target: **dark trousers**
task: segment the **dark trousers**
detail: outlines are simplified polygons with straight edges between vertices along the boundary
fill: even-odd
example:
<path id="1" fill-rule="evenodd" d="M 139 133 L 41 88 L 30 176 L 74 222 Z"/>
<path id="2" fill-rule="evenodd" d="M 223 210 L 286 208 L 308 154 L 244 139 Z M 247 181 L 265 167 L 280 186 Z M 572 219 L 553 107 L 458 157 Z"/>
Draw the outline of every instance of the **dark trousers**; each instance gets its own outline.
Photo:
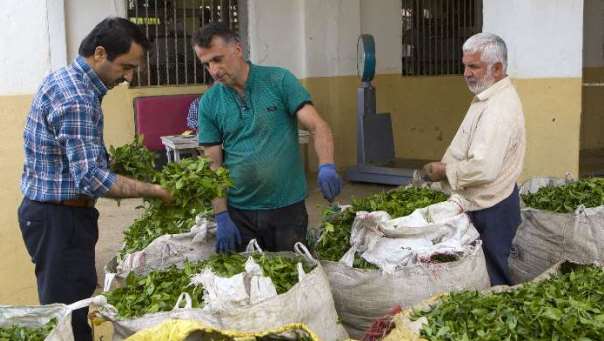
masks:
<path id="1" fill-rule="evenodd" d="M 19 224 L 25 244 L 35 266 L 39 299 L 41 304 L 61 303 L 68 304 L 91 297 L 96 287 L 97 279 L 95 267 L 95 247 L 98 237 L 98 211 L 94 208 L 78 208 L 38 202 L 24 199 L 21 204 L 18 211 Z M 75 340 L 92 340 L 92 333 L 87 321 L 88 307 L 74 311 L 72 315 L 72 323 Z"/>
<path id="2" fill-rule="evenodd" d="M 231 207 L 228 208 L 229 214 L 231 218 L 241 233 L 242 241 L 238 251 L 244 251 L 249 241 L 253 239 L 257 240 L 261 248 L 268 251 L 293 251 L 293 247 L 296 242 L 301 242 L 305 243 L 308 221 L 308 216 L 304 201 L 302 201 L 292 205 L 280 208 L 267 210 L 243 210 Z"/>
<path id="3" fill-rule="evenodd" d="M 511 278 L 509 272 L 508 259 L 510 253 L 512 242 L 516 234 L 517 228 L 521 221 L 518 189 L 516 186 L 511 195 L 499 203 L 492 207 L 478 211 L 468 212 L 469 215 L 474 225 L 480 234 L 482 240 L 482 244 L 486 259 L 487 268 L 491 282 L 491 285 L 512 284 Z"/>

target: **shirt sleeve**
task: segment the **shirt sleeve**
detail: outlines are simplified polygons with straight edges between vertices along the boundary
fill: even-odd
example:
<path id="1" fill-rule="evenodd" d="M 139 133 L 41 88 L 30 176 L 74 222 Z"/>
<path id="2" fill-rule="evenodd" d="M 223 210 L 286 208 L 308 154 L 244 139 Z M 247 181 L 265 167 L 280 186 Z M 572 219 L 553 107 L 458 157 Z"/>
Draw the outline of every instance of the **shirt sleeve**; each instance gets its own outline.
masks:
<path id="1" fill-rule="evenodd" d="M 285 70 L 284 76 L 282 80 L 282 91 L 287 108 L 290 114 L 295 115 L 304 105 L 312 103 L 310 94 L 302 85 L 296 77 L 292 73 L 287 70 Z"/>
<path id="2" fill-rule="evenodd" d="M 470 144 L 466 159 L 457 162 L 447 163 L 446 168 L 447 179 L 450 185 L 453 190 L 461 190 L 466 187 L 479 185 L 491 182 L 495 180 L 502 170 L 504 159 L 514 131 L 512 122 L 509 121 L 508 117 L 505 113 L 506 108 L 502 105 L 494 105 L 485 109 L 478 120 L 477 125 Z"/>
<path id="3" fill-rule="evenodd" d="M 94 116 L 94 107 L 84 102 L 73 101 L 61 105 L 56 111 L 54 115 L 50 115 L 51 123 L 57 133 L 58 142 L 64 146 L 69 164 L 69 170 L 79 191 L 87 196 L 98 197 L 104 195 L 116 181 L 117 175 L 107 169 L 107 155 L 97 126 L 92 120 Z"/>
<path id="4" fill-rule="evenodd" d="M 198 127 L 198 122 L 199 108 L 198 110 L 199 102 L 199 97 L 196 97 L 191 103 L 189 107 L 187 118 L 187 127 L 190 129 L 196 130 Z"/>
<path id="5" fill-rule="evenodd" d="M 198 137 L 199 145 L 205 145 L 205 146 L 221 144 L 223 139 L 220 131 L 214 118 L 215 117 L 214 112 L 216 109 L 211 105 L 208 95 L 203 96 L 199 102 L 198 117 Z"/>

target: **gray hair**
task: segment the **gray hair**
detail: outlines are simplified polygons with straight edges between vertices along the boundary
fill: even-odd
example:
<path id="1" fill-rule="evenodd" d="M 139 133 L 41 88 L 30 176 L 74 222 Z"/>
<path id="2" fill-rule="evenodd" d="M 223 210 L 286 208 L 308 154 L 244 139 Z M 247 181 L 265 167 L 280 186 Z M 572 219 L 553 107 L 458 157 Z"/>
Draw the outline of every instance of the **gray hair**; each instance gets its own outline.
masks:
<path id="1" fill-rule="evenodd" d="M 488 64 L 489 66 L 499 62 L 503 65 L 503 73 L 505 73 L 507 69 L 507 48 L 503 39 L 497 35 L 491 33 L 483 32 L 474 35 L 467 39 L 463 45 L 463 53 L 473 53 L 480 52 L 482 61 Z"/>

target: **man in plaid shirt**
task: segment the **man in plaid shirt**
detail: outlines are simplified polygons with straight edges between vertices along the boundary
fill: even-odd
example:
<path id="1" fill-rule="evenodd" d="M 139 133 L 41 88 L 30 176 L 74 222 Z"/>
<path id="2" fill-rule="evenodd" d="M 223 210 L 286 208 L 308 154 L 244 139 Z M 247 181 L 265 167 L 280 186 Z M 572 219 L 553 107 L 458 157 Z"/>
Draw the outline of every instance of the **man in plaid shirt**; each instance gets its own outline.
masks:
<path id="1" fill-rule="evenodd" d="M 169 203 L 172 199 L 168 191 L 158 185 L 141 182 L 115 174 L 109 170 L 108 156 L 103 139 L 103 115 L 100 102 L 108 90 L 124 81 L 131 81 L 135 70 L 141 63 L 149 44 L 143 32 L 134 24 L 124 18 L 107 18 L 98 24 L 81 42 L 79 55 L 73 63 L 47 76 L 35 95 L 25 126 L 25 161 L 21 184 L 24 197 L 18 212 L 19 222 L 25 244 L 35 266 L 40 304 L 61 303 L 68 304 L 91 296 L 96 287 L 95 253 L 94 249 L 98 236 L 98 212 L 94 207 L 95 199 L 101 196 L 116 198 L 153 197 Z M 75 340 L 92 340 L 86 309 L 75 310 L 72 317 Z"/>

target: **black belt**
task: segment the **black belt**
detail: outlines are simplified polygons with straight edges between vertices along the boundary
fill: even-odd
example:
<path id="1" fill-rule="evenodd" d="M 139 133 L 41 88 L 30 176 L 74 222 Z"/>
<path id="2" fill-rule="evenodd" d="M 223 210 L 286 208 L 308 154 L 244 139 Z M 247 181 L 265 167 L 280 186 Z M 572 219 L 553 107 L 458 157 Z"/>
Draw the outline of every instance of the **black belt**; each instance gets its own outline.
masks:
<path id="1" fill-rule="evenodd" d="M 45 204 L 51 204 L 63 206 L 82 208 L 91 208 L 95 206 L 96 200 L 91 198 L 74 198 L 76 199 L 72 199 L 57 201 L 35 201 L 37 202 Z M 31 200 L 34 201 L 36 200 Z"/>

